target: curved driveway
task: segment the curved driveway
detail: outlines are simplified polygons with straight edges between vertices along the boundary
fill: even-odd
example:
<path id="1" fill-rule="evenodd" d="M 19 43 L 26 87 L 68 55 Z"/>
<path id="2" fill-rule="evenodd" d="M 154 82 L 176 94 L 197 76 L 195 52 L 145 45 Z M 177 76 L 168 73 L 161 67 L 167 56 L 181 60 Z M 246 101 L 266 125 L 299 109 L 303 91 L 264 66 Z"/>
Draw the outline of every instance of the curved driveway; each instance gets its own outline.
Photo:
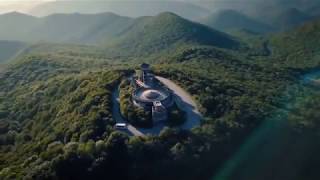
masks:
<path id="1" fill-rule="evenodd" d="M 170 89 L 173 91 L 175 99 L 179 108 L 186 112 L 187 115 L 186 119 L 187 118 L 184 124 L 180 126 L 180 128 L 185 129 L 190 129 L 201 124 L 200 123 L 202 117 L 200 113 L 197 108 L 195 101 L 192 98 L 187 92 L 170 80 L 159 76 L 156 76 L 156 78 Z M 161 132 L 161 130 L 167 126 L 163 123 L 157 123 L 151 128 L 146 129 L 146 128 L 137 128 L 129 124 L 128 123 L 128 127 L 126 131 L 131 135 L 138 136 L 145 136 L 146 134 L 157 135 Z M 113 116 L 117 123 L 123 123 L 123 122 L 127 123 L 127 122 L 122 116 L 120 112 L 119 97 L 119 91 L 117 88 L 113 93 L 113 106 L 112 110 Z"/>
<path id="2" fill-rule="evenodd" d="M 190 94 L 170 80 L 159 76 L 156 76 L 156 77 L 159 81 L 165 85 L 171 90 L 172 90 L 175 96 L 175 100 L 180 109 L 181 109 L 186 112 L 187 116 L 187 120 L 186 121 L 181 127 L 181 128 L 186 129 L 190 129 L 194 127 L 195 126 L 200 125 L 201 118 L 202 118 L 201 114 L 197 108 L 197 104 L 196 103 L 192 98 Z"/>
<path id="3" fill-rule="evenodd" d="M 120 112 L 120 104 L 119 93 L 119 89 L 117 88 L 113 91 L 112 96 L 112 115 L 114 119 L 115 119 L 117 123 L 127 123 L 127 122 L 123 117 Z M 133 126 L 129 124 L 127 126 L 127 132 L 131 135 L 140 136 L 144 136 L 144 134 L 138 130 Z"/>

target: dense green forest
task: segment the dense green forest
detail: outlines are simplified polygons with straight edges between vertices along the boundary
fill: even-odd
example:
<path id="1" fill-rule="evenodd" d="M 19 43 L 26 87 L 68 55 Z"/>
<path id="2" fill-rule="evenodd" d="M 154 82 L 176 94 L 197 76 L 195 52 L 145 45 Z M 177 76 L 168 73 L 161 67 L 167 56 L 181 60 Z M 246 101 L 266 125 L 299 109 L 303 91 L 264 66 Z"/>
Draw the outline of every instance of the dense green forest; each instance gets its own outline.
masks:
<path id="1" fill-rule="evenodd" d="M 320 145 L 316 142 L 319 135 L 319 117 L 317 101 L 320 96 L 317 87 L 304 84 L 301 79 L 305 74 L 318 69 L 320 65 L 319 50 L 319 22 L 309 23 L 291 32 L 280 34 L 264 36 L 250 34 L 250 37 L 235 37 L 213 30 L 208 27 L 188 21 L 170 13 L 165 13 L 155 17 L 141 18 L 137 24 L 130 26 L 131 30 L 122 34 L 113 44 L 104 44 L 98 47 L 84 45 L 50 44 L 44 43 L 27 47 L 9 66 L 5 73 L 0 76 L 0 179 L 158 179 L 207 179 L 218 173 L 224 163 L 236 154 L 238 150 L 255 131 L 259 127 L 267 122 L 278 124 L 291 140 L 296 138 L 309 139 L 309 146 L 313 145 L 312 153 L 319 149 Z M 135 137 L 113 130 L 115 122 L 112 116 L 112 91 L 120 84 L 125 87 L 125 76 L 132 72 L 143 61 L 153 63 L 155 73 L 172 80 L 186 89 L 197 102 L 204 117 L 201 125 L 189 131 L 176 128 L 166 128 L 157 136 Z M 300 169 L 292 179 L 314 179 L 319 177 L 315 168 Z M 289 167 L 273 174 L 276 179 L 287 176 L 295 169 Z M 315 167 L 319 162 L 319 156 L 306 158 L 303 163 Z M 239 179 L 251 178 L 242 174 L 237 169 L 228 176 Z M 257 179 L 265 179 L 270 176 L 262 173 L 256 176 L 251 175 Z M 162 27 L 158 22 L 167 22 Z M 279 121 L 274 121 L 275 117 L 281 117 Z M 142 32 L 147 35 L 141 40 Z M 279 154 L 285 156 L 285 151 Z M 189 32 L 190 27 L 195 28 Z"/>

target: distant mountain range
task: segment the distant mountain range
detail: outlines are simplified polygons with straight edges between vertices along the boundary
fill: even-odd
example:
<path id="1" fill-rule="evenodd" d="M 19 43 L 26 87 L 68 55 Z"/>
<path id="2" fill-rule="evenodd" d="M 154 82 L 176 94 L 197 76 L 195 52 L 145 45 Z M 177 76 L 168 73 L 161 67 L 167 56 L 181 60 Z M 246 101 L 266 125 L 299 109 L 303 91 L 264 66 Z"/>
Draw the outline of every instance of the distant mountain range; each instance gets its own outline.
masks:
<path id="1" fill-rule="evenodd" d="M 144 1 L 139 0 L 123 1 L 98 1 L 94 0 L 87 1 L 59 1 L 49 2 L 41 4 L 30 10 L 30 14 L 38 16 L 44 16 L 56 13 L 93 13 L 112 12 L 121 15 L 131 17 L 149 16 L 153 16 L 158 14 L 162 12 L 172 12 L 186 18 L 191 19 L 198 19 L 206 16 L 211 12 L 207 9 L 196 5 L 191 3 L 178 1 L 171 1 L 167 0 L 157 1 L 152 0 Z"/>
<path id="2" fill-rule="evenodd" d="M 265 18 L 259 18 L 262 20 L 266 23 L 282 31 L 291 29 L 303 24 L 304 23 L 313 20 L 315 17 L 302 11 L 297 9 L 298 8 L 290 8 L 273 14 L 267 15 L 266 14 Z"/>
<path id="3" fill-rule="evenodd" d="M 121 29 L 124 29 L 132 23 L 133 19 L 116 15 L 112 13 L 105 13 L 88 15 L 82 14 L 56 14 L 40 18 L 35 17 L 15 12 L 6 14 L 0 16 L 0 24 L 2 24 L 0 31 L 0 40 L 7 40 L 21 41 L 34 42 L 40 41 L 59 42 L 86 43 L 96 43 L 100 38 L 106 39 L 119 33 Z"/>
<path id="4" fill-rule="evenodd" d="M 146 55 L 165 50 L 174 50 L 176 47 L 198 45 L 206 45 L 229 49 L 238 48 L 240 43 L 231 36 L 213 29 L 207 26 L 183 18 L 173 13 L 167 12 L 161 13 L 156 16 L 148 16 L 137 18 L 132 18 L 120 16 L 112 13 L 90 14 L 55 14 L 40 18 L 14 12 L 6 14 L 0 16 L 0 24 L 5 25 L 0 28 L 0 40 L 15 41 L 21 41 L 35 43 L 41 42 L 64 43 L 71 43 L 97 45 L 101 47 L 107 47 L 106 49 L 109 53 L 125 55 Z"/>
<path id="5" fill-rule="evenodd" d="M 263 33 L 268 32 L 275 30 L 275 28 L 271 26 L 258 21 L 246 15 L 234 10 L 223 10 L 216 13 L 214 13 L 207 17 L 201 20 L 201 22 L 211 27 L 219 30 L 224 31 L 239 29 L 244 29 L 255 32 L 259 33 Z"/>
<path id="6" fill-rule="evenodd" d="M 308 12 L 316 7 L 320 6 L 320 0 L 267 0 L 269 1 L 263 0 L 215 0 L 205 1 L 185 0 L 181 0 L 185 2 L 189 2 L 202 7 L 207 8 L 213 11 L 217 11 L 225 9 L 230 9 L 242 12 L 244 12 L 252 17 L 262 16 L 266 13 L 275 14 L 279 12 L 279 11 L 283 11 L 287 9 L 295 8 L 299 10 L 299 11 Z"/>
<path id="7" fill-rule="evenodd" d="M 73 13 L 75 14 L 54 14 L 43 17 L 37 17 L 14 12 L 0 15 L 0 40 L 5 40 L 4 42 L 12 41 L 37 43 L 38 42 L 67 43 L 97 45 L 101 47 L 107 47 L 106 50 L 110 54 L 125 56 L 130 55 L 147 55 L 166 50 L 170 50 L 174 51 L 177 47 L 199 45 L 206 45 L 230 49 L 237 48 L 241 46 L 238 40 L 227 34 L 219 31 L 230 32 L 240 32 L 237 30 L 242 30 L 253 35 L 264 33 L 289 30 L 306 22 L 314 19 L 314 17 L 294 8 L 292 8 L 280 13 L 268 16 L 263 21 L 255 19 L 243 13 L 233 10 L 226 10 L 220 11 L 200 20 L 201 24 L 181 17 L 173 13 L 167 12 L 161 13 L 155 16 L 145 16 L 137 18 L 124 17 L 113 13 L 85 14 Z M 10 43 L 9 47 L 12 47 Z"/>
<path id="8" fill-rule="evenodd" d="M 320 53 L 320 19 L 319 19 L 312 21 L 305 24 L 297 28 L 290 32 L 282 33 L 277 34 L 273 36 L 272 41 L 275 47 L 275 51 L 280 51 L 277 53 L 282 54 L 290 54 L 293 56 L 290 58 L 295 58 L 300 57 L 298 59 L 301 64 L 308 64 L 308 61 L 304 60 L 309 58 L 310 57 L 305 54 L 309 54 L 316 57 L 315 59 L 319 59 Z"/>
<path id="9" fill-rule="evenodd" d="M 147 50 L 152 52 L 177 43 L 192 44 L 196 43 L 206 45 L 213 45 L 219 47 L 229 48 L 237 46 L 234 39 L 228 35 L 214 30 L 215 29 L 222 31 L 229 32 L 232 30 L 246 30 L 253 33 L 264 33 L 278 31 L 285 31 L 300 25 L 306 22 L 314 19 L 314 17 L 293 8 L 271 16 L 266 16 L 264 21 L 255 19 L 237 11 L 233 10 L 226 10 L 220 11 L 200 20 L 203 25 L 191 21 L 181 17 L 173 13 L 161 13 L 156 16 L 147 16 L 136 18 L 124 17 L 113 13 L 83 14 L 76 13 L 72 14 L 54 14 L 43 17 L 36 17 L 15 12 L 0 15 L 0 40 L 30 42 L 37 42 L 41 41 L 45 42 L 64 43 L 91 44 L 102 44 L 111 47 L 123 48 L 129 51 L 128 47 L 135 47 L 130 50 L 138 53 L 141 50 L 147 52 Z M 142 41 L 140 37 L 146 37 Z"/>
<path id="10" fill-rule="evenodd" d="M 200 22 L 218 30 L 225 31 L 244 29 L 254 32 L 258 33 L 262 33 L 280 31 L 286 31 L 301 25 L 316 18 L 316 17 L 303 12 L 295 8 L 289 8 L 291 9 L 282 10 L 278 12 L 263 12 L 264 16 L 252 18 L 250 16 L 235 10 L 222 10 L 212 14 L 207 17 L 200 20 Z"/>
<path id="11" fill-rule="evenodd" d="M 14 12 L 6 14 L 0 15 L 0 40 L 27 41 L 36 42 L 38 41 L 80 43 L 92 44 L 99 43 L 104 43 L 120 36 L 135 23 L 138 22 L 136 18 L 147 16 L 155 16 L 160 13 L 165 12 L 172 12 L 177 15 L 190 20 L 199 22 L 212 28 L 221 31 L 228 32 L 236 30 L 245 30 L 255 33 L 264 33 L 289 30 L 313 19 L 318 15 L 319 6 L 301 6 L 301 8 L 296 7 L 301 4 L 299 1 L 294 1 L 292 7 L 285 4 L 289 1 L 284 0 L 274 3 L 267 3 L 257 0 L 255 4 L 258 12 L 254 13 L 247 8 L 241 5 L 240 1 L 234 1 L 216 2 L 217 8 L 212 8 L 213 2 L 209 2 L 177 1 L 141 1 L 137 0 L 129 1 L 85 1 L 58 1 L 42 3 L 30 10 L 32 16 Z M 220 10 L 227 7 L 232 9 L 228 9 Z M 220 11 L 211 12 L 218 9 Z"/>

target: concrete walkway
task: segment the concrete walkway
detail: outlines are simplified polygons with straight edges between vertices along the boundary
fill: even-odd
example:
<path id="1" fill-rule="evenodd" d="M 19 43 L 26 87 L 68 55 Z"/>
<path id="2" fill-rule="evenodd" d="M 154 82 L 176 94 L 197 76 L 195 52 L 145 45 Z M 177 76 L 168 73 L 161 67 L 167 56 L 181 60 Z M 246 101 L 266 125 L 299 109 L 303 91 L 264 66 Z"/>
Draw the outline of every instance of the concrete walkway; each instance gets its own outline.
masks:
<path id="1" fill-rule="evenodd" d="M 201 124 L 200 123 L 202 117 L 200 113 L 197 108 L 196 104 L 192 98 L 187 92 L 170 80 L 162 77 L 156 76 L 156 78 L 170 89 L 173 91 L 175 100 L 176 101 L 178 106 L 184 111 L 185 111 L 187 115 L 186 120 L 184 124 L 180 126 L 180 128 L 185 129 L 190 129 Z M 153 135 L 159 135 L 160 131 L 167 126 L 163 123 L 153 124 L 155 125 L 151 128 L 141 128 L 135 127 L 129 124 L 122 116 L 120 112 L 119 95 L 119 90 L 117 89 L 113 92 L 112 96 L 113 94 L 112 102 L 113 100 L 113 106 L 112 110 L 113 116 L 117 123 L 126 123 L 129 125 L 128 126 L 127 130 L 122 130 L 128 133 L 129 135 L 140 136 L 144 136 L 148 134 Z"/>

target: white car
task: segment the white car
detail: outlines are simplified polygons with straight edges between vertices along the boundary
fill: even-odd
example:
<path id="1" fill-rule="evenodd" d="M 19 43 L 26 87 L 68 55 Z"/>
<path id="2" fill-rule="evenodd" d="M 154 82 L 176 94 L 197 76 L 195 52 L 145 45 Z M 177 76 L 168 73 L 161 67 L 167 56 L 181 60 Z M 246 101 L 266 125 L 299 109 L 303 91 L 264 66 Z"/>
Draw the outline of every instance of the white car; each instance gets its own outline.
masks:
<path id="1" fill-rule="evenodd" d="M 126 129 L 127 129 L 127 124 L 125 123 L 116 123 L 115 126 L 116 129 L 123 129 L 121 130 Z"/>

